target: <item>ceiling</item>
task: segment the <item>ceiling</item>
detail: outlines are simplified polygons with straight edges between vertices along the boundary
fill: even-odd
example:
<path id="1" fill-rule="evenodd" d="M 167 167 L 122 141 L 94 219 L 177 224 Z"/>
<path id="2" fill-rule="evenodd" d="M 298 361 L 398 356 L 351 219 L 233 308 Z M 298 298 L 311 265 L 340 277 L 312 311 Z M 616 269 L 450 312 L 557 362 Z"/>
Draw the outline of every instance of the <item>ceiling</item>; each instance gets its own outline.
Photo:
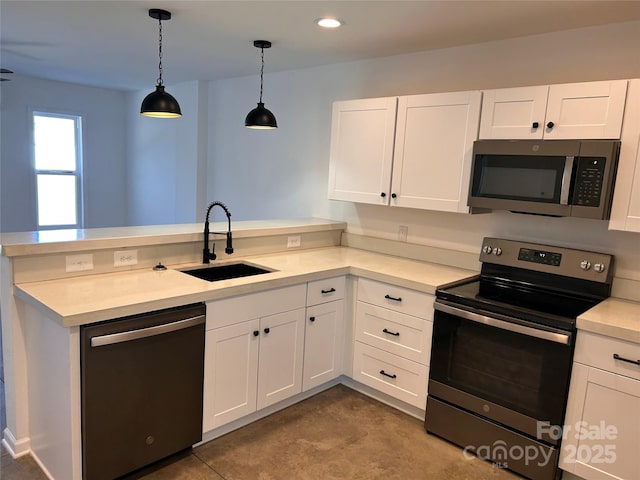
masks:
<path id="1" fill-rule="evenodd" d="M 392 1 L 234 0 L 230 1 L 150 0 L 94 0 L 70 1 L 0 0 L 0 65 L 22 75 L 125 90 L 147 89 L 155 85 L 158 65 L 158 22 L 148 16 L 148 8 L 161 8 L 171 11 L 172 19 L 163 23 L 163 79 L 167 85 L 187 81 L 229 78 L 259 73 L 259 50 L 253 47 L 253 39 L 271 40 L 274 46 L 265 52 L 265 73 L 470 44 L 609 23 L 640 20 L 640 1 L 594 0 L 549 1 L 545 0 L 452 0 Z M 327 31 L 316 26 L 313 20 L 325 15 L 335 16 L 347 22 L 339 30 Z"/>

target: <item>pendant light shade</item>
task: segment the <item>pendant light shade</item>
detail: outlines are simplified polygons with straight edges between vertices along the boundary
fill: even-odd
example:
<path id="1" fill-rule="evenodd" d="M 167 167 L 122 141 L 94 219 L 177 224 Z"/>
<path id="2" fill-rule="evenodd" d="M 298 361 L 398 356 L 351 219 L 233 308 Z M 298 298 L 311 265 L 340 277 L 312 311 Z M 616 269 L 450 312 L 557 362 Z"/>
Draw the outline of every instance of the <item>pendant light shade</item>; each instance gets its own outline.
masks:
<path id="1" fill-rule="evenodd" d="M 260 129 L 272 129 L 277 128 L 276 118 L 272 112 L 264 107 L 264 103 L 259 102 L 256 108 L 250 111 L 245 120 L 245 125 L 247 128 Z"/>
<path id="2" fill-rule="evenodd" d="M 257 107 L 250 111 L 245 120 L 245 127 L 255 129 L 273 129 L 277 128 L 276 118 L 272 112 L 264 107 L 264 103 L 262 102 L 263 86 L 264 60 L 264 48 L 271 48 L 271 42 L 264 40 L 254 40 L 254 46 L 261 49 L 261 60 L 260 83 L 260 91 L 259 102 L 257 103 Z"/>
<path id="3" fill-rule="evenodd" d="M 146 96 L 142 102 L 140 111 L 141 115 L 156 118 L 176 118 L 181 116 L 181 110 L 177 101 L 172 95 L 165 91 L 162 76 L 162 21 L 171 20 L 171 13 L 167 11 L 159 9 L 149 9 L 149 17 L 159 20 L 159 74 L 155 91 Z"/>
<path id="4" fill-rule="evenodd" d="M 176 99 L 170 94 L 166 92 L 163 85 L 157 85 L 155 91 L 146 96 L 141 105 L 141 115 L 158 118 L 176 118 L 181 116 L 181 112 L 180 107 Z"/>

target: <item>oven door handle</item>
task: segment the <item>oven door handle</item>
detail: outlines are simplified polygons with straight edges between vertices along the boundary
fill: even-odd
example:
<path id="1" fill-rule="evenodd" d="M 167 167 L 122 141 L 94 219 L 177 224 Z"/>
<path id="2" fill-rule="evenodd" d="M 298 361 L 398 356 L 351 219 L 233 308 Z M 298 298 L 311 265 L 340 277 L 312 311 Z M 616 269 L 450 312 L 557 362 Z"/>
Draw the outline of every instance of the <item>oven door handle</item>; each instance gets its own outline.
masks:
<path id="1" fill-rule="evenodd" d="M 463 318 L 475 322 L 484 324 L 505 330 L 557 343 L 568 345 L 570 342 L 570 335 L 566 334 L 543 330 L 525 326 L 518 323 L 513 323 L 462 309 L 440 303 L 434 303 L 434 308 L 439 311 Z M 511 319 L 517 322 L 520 320 L 512 317 L 503 316 L 502 318 Z"/>

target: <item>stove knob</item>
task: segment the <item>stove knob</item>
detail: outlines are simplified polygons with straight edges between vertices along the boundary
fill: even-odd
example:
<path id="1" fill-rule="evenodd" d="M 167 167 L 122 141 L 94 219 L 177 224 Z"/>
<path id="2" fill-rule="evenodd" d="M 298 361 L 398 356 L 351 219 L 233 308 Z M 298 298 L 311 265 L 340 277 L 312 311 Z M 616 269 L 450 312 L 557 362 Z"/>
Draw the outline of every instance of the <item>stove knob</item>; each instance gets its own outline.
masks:
<path id="1" fill-rule="evenodd" d="M 606 268 L 604 264 L 599 263 L 595 263 L 593 267 L 594 271 L 600 273 L 604 272 Z"/>
<path id="2" fill-rule="evenodd" d="M 502 253 L 502 249 L 499 247 L 495 247 L 493 250 L 493 254 L 497 256 L 500 256 Z"/>
<path id="3" fill-rule="evenodd" d="M 589 261 L 585 260 L 582 260 L 580 264 L 580 268 L 586 271 L 590 269 L 591 268 L 591 264 Z"/>
<path id="4" fill-rule="evenodd" d="M 492 247 L 489 245 L 487 245 L 483 247 L 482 252 L 486 254 L 491 254 L 492 250 Z"/>

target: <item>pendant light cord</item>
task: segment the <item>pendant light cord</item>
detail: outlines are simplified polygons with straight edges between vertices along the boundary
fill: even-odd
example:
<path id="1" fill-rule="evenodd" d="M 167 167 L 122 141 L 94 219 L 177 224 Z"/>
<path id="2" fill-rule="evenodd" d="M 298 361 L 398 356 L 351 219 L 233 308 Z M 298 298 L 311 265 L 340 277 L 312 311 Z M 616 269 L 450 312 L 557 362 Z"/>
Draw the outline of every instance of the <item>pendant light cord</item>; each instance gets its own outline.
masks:
<path id="1" fill-rule="evenodd" d="M 263 87 L 263 81 L 264 61 L 264 47 L 261 47 L 261 62 L 260 83 L 260 98 L 259 102 L 262 103 Z"/>
<path id="2" fill-rule="evenodd" d="M 159 76 L 157 80 L 157 85 L 162 87 L 163 83 L 162 74 L 162 22 L 160 18 L 159 19 L 159 72 Z"/>

